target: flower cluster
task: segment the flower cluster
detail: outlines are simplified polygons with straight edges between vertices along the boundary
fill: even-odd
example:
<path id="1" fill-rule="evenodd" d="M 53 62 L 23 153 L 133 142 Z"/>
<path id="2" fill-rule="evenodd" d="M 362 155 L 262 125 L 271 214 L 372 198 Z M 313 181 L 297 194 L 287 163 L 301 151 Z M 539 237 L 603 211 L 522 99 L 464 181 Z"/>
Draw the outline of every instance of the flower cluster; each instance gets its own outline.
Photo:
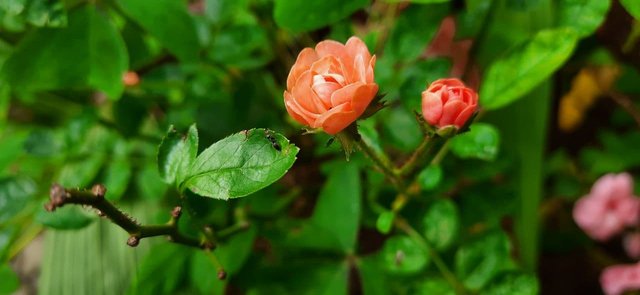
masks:
<path id="1" fill-rule="evenodd" d="M 573 210 L 573 216 L 576 223 L 584 232 L 592 238 L 599 241 L 606 241 L 624 232 L 625 228 L 638 225 L 640 218 L 640 198 L 633 195 L 633 178 L 627 173 L 609 174 L 603 176 L 595 182 L 589 194 L 584 196 L 577 201 Z M 615 265 L 606 268 L 601 275 L 600 282 L 605 293 L 609 295 L 621 294 L 627 290 L 640 289 L 640 263 L 630 265 Z M 640 254 L 640 233 L 627 233 L 623 240 L 623 245 L 628 255 L 633 258 L 638 258 Z"/>
<path id="2" fill-rule="evenodd" d="M 376 56 L 370 53 L 363 41 L 356 37 L 351 37 L 344 45 L 336 41 L 328 40 L 318 43 L 314 49 L 306 48 L 301 51 L 287 78 L 287 88 L 284 92 L 284 103 L 289 114 L 299 123 L 314 129 L 321 128 L 328 134 L 335 135 L 349 126 L 363 114 L 378 92 L 378 86 L 374 80 Z M 439 129 L 453 126 L 460 129 L 477 109 L 478 96 L 475 91 L 467 87 L 459 79 L 442 79 L 434 82 L 422 93 L 422 110 L 425 121 Z"/>

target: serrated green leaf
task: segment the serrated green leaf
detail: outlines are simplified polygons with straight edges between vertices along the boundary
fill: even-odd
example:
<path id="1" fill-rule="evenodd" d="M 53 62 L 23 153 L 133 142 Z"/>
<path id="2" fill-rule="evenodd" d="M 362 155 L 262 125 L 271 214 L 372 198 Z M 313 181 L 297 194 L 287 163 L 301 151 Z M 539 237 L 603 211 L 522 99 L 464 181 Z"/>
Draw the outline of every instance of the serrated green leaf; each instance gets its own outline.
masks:
<path id="1" fill-rule="evenodd" d="M 162 45 L 184 62 L 195 62 L 198 58 L 198 54 L 200 46 L 195 24 L 186 7 L 184 1 L 164 0 L 157 0 L 153 1 L 143 0 L 118 0 L 117 2 L 124 12 L 142 27 L 152 35 L 159 40 Z"/>
<path id="2" fill-rule="evenodd" d="M 13 53 L 6 61 L 0 73 L 0 79 L 8 82 L 17 92 L 27 92 L 89 86 L 102 90 L 112 99 L 118 99 L 124 88 L 121 79 L 127 68 L 128 60 L 125 45 L 117 31 L 93 5 L 86 5 L 71 12 L 69 16 L 69 23 L 67 27 L 57 29 L 51 28 L 38 28 L 27 35 L 19 44 Z"/>
<path id="3" fill-rule="evenodd" d="M 33 198 L 37 188 L 35 183 L 30 179 L 23 177 L 9 177 L 0 179 L 0 224 L 4 223 L 10 219 L 16 214 L 20 212 L 31 199 Z"/>
<path id="4" fill-rule="evenodd" d="M 359 9 L 363 8 L 369 4 L 370 0 L 353 0 L 349 1 L 337 0 L 313 1 L 285 0 L 275 0 L 274 19 L 279 26 L 283 27 L 295 32 L 309 31 L 323 27 L 347 17 Z"/>
<path id="5" fill-rule="evenodd" d="M 536 295 L 540 293 L 538 281 L 535 276 L 522 273 L 509 273 L 502 275 L 479 294 L 483 295 Z"/>
<path id="6" fill-rule="evenodd" d="M 257 191 L 271 184 L 283 176 L 291 167 L 295 161 L 299 148 L 289 142 L 283 135 L 264 129 L 252 129 L 247 131 L 240 132 L 218 141 L 205 150 L 198 156 L 186 175 L 184 180 L 180 187 L 191 191 L 202 196 L 225 200 L 245 196 Z"/>
<path id="7" fill-rule="evenodd" d="M 558 26 L 571 28 L 575 30 L 580 37 L 585 37 L 593 33 L 600 25 L 604 20 L 609 9 L 611 1 L 605 0 L 562 0 L 558 2 Z"/>
<path id="8" fill-rule="evenodd" d="M 395 274 L 406 275 L 414 274 L 422 270 L 429 262 L 429 257 L 425 251 L 413 240 L 406 236 L 394 236 L 386 240 L 382 250 L 382 255 L 384 262 L 384 266 L 388 272 Z"/>
<path id="9" fill-rule="evenodd" d="M 483 287 L 500 272 L 504 270 L 509 264 L 509 259 L 510 245 L 507 236 L 501 232 L 495 232 L 463 246 L 457 250 L 455 257 L 455 267 L 457 275 L 462 281 L 465 287 L 474 290 L 478 290 Z"/>
<path id="10" fill-rule="evenodd" d="M 640 2 L 639 2 L 635 0 L 620 0 L 620 3 L 636 20 L 640 20 Z"/>
<path id="11" fill-rule="evenodd" d="M 500 143 L 500 139 L 499 132 L 491 125 L 483 123 L 476 123 L 471 126 L 469 131 L 453 138 L 450 143 L 452 152 L 461 158 L 475 158 L 488 161 L 493 161 L 498 154 Z"/>
<path id="12" fill-rule="evenodd" d="M 425 236 L 430 243 L 432 245 L 438 250 L 443 250 L 448 248 L 455 241 L 460 227 L 460 219 L 458 210 L 455 204 L 450 200 L 439 200 L 431 205 L 428 210 L 423 219 L 423 223 L 425 228 Z"/>
<path id="13" fill-rule="evenodd" d="M 570 57 L 578 41 L 578 35 L 572 29 L 561 28 L 559 29 L 549 29 L 540 31 L 527 42 L 513 48 L 504 56 L 493 63 L 489 68 L 480 89 L 480 105 L 489 110 L 501 108 L 522 97 L 550 76 Z"/>
<path id="14" fill-rule="evenodd" d="M 195 124 L 190 126 L 187 135 L 180 134 L 171 126 L 159 146 L 157 160 L 159 173 L 166 183 L 179 185 L 183 180 L 196 158 L 198 149 L 198 132 Z"/>

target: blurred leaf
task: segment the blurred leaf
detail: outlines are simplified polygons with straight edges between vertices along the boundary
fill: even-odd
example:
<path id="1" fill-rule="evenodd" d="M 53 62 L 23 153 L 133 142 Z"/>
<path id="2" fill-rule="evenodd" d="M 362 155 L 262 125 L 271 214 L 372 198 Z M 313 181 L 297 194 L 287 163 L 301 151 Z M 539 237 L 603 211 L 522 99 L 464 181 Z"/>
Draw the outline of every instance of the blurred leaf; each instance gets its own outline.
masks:
<path id="1" fill-rule="evenodd" d="M 171 126 L 159 146 L 157 159 L 159 173 L 166 183 L 175 183 L 178 185 L 182 182 L 196 158 L 198 150 L 198 133 L 196 125 L 194 124 L 190 126 L 187 134 L 180 134 Z"/>
<path id="2" fill-rule="evenodd" d="M 540 31 L 527 42 L 511 49 L 508 53 L 490 66 L 480 88 L 480 101 L 482 106 L 489 110 L 495 109 L 505 106 L 522 97 L 555 72 L 570 56 L 577 43 L 578 37 L 573 30 L 563 28 L 544 30 Z"/>
<path id="3" fill-rule="evenodd" d="M 639 2 L 635 0 L 620 0 L 620 3 L 636 20 L 640 20 L 640 2 Z"/>
<path id="4" fill-rule="evenodd" d="M 439 277 L 433 278 L 427 278 L 419 285 L 418 290 L 419 290 L 418 294 L 427 295 L 437 294 L 440 295 L 452 295 L 456 294 L 455 291 L 447 281 L 443 278 Z"/>
<path id="5" fill-rule="evenodd" d="M 315 262 L 311 268 L 308 264 L 295 265 L 291 270 L 291 274 L 287 281 L 289 285 L 287 289 L 293 294 L 312 295 L 347 295 L 348 288 L 349 266 L 346 262 Z"/>
<path id="6" fill-rule="evenodd" d="M 450 200 L 439 200 L 432 204 L 429 208 L 423 219 L 423 224 L 425 228 L 425 236 L 428 241 L 432 245 L 438 250 L 445 250 L 454 242 L 460 228 L 460 219 L 458 210 L 455 204 Z"/>
<path id="7" fill-rule="evenodd" d="M 53 130 L 49 129 L 34 129 L 29 135 L 26 139 L 23 145 L 25 151 L 29 154 L 34 156 L 45 157 L 49 157 L 59 155 L 63 147 L 61 141 Z"/>
<path id="8" fill-rule="evenodd" d="M 251 253 L 254 241 L 257 235 L 257 226 L 251 226 L 243 231 L 233 235 L 226 241 L 220 243 L 215 250 L 215 253 L 218 257 L 226 272 L 231 275 L 236 273 L 240 270 Z"/>
<path id="9" fill-rule="evenodd" d="M 417 122 L 414 115 L 404 108 L 394 108 L 387 110 L 382 118 L 384 130 L 389 137 L 391 143 L 403 151 L 410 152 L 418 146 L 423 138 L 423 135 Z"/>
<path id="10" fill-rule="evenodd" d="M 35 216 L 35 220 L 44 225 L 51 228 L 60 230 L 77 229 L 83 228 L 91 224 L 94 219 L 80 207 L 71 205 L 58 208 L 53 212 L 49 212 L 40 207 Z"/>
<path id="11" fill-rule="evenodd" d="M 443 173 L 441 167 L 438 165 L 429 165 L 419 173 L 418 178 L 418 182 L 423 190 L 431 190 L 436 188 L 440 183 L 442 179 L 442 175 Z"/>
<path id="12" fill-rule="evenodd" d="M 299 149 L 288 141 L 283 135 L 264 129 L 252 129 L 247 131 L 234 134 L 215 143 L 202 152 L 196 159 L 180 187 L 186 188 L 199 195 L 224 200 L 246 196 L 271 184 L 283 176 L 294 163 Z"/>
<path id="13" fill-rule="evenodd" d="M 138 189 L 139 196 L 147 200 L 159 200 L 163 198 L 168 188 L 168 184 L 165 184 L 159 173 L 155 164 L 151 162 L 149 162 L 138 172 L 136 180 L 136 184 Z"/>
<path id="14" fill-rule="evenodd" d="M 8 0 L 0 2 L 0 16 L 11 17 L 21 22 L 26 22 L 37 27 L 63 27 L 67 25 L 67 15 L 63 1 L 57 0 Z"/>
<path id="15" fill-rule="evenodd" d="M 403 275 L 407 275 L 414 274 L 422 270 L 429 262 L 429 258 L 424 250 L 412 239 L 406 236 L 397 235 L 386 240 L 381 253 L 384 261 L 384 266 L 387 271 L 394 274 Z"/>
<path id="16" fill-rule="evenodd" d="M 152 35 L 159 40 L 160 43 L 183 62 L 194 62 L 198 60 L 200 46 L 194 21 L 187 10 L 185 3 L 183 1 L 165 0 L 148 1 L 146 0 L 117 0 L 117 2 L 124 12 Z"/>
<path id="17" fill-rule="evenodd" d="M 509 261 L 510 246 L 509 241 L 505 234 L 501 232 L 496 232 L 485 236 L 480 239 L 465 245 L 458 249 L 455 256 L 455 267 L 457 275 L 463 282 L 464 286 L 472 290 L 479 290 L 500 272 L 504 270 L 508 265 Z"/>
<path id="18" fill-rule="evenodd" d="M 186 274 L 185 269 L 192 252 L 180 245 L 164 243 L 153 246 L 149 252 L 143 259 L 140 268 L 135 277 L 132 288 L 135 294 L 173 294 L 177 292 L 180 285 Z"/>
<path id="19" fill-rule="evenodd" d="M 20 286 L 20 282 L 18 277 L 15 273 L 11 268 L 8 263 L 2 263 L 0 266 L 0 278 L 2 278 L 0 281 L 0 294 L 5 295 L 13 294 Z"/>
<path id="20" fill-rule="evenodd" d="M 121 134 L 125 136 L 130 137 L 138 134 L 139 129 L 147 115 L 147 107 L 143 101 L 138 97 L 134 97 L 126 94 L 114 104 L 113 111 L 114 122 Z"/>
<path id="21" fill-rule="evenodd" d="M 117 31 L 93 6 L 88 5 L 70 12 L 68 26 L 60 29 L 44 28 L 37 29 L 28 34 L 16 48 L 14 52 L 5 63 L 0 74 L 0 79 L 8 82 L 18 91 L 37 91 L 89 86 L 102 90 L 112 99 L 118 99 L 123 90 L 122 77 L 127 68 L 127 58 L 125 45 Z"/>
<path id="22" fill-rule="evenodd" d="M 125 158 L 118 158 L 113 160 L 109 163 L 105 174 L 103 183 L 108 190 L 105 198 L 112 201 L 118 200 L 122 197 L 128 186 L 132 173 L 132 169 L 131 164 L 129 160 Z"/>
<path id="23" fill-rule="evenodd" d="M 271 41 L 265 30 L 259 25 L 237 25 L 223 29 L 213 40 L 209 54 L 212 60 L 226 65 L 232 67 L 236 67 L 240 69 L 251 69 L 263 66 L 272 59 L 273 55 L 270 42 Z"/>
<path id="24" fill-rule="evenodd" d="M 585 37 L 593 33 L 598 28 L 605 18 L 610 6 L 611 1 L 591 0 L 562 0 L 558 2 L 558 26 L 571 28 L 575 30 L 580 37 Z"/>
<path id="25" fill-rule="evenodd" d="M 340 20 L 349 16 L 356 11 L 365 7 L 369 4 L 370 0 L 356 0 L 348 1 L 336 0 L 314 1 L 308 2 L 296 0 L 275 0 L 274 17 L 277 24 L 282 27 L 295 32 L 309 31 L 320 28 Z"/>
<path id="26" fill-rule="evenodd" d="M 16 226 L 5 226 L 0 229 L 0 263 L 4 263 L 8 261 L 8 253 L 10 248 L 12 244 L 13 239 L 17 233 Z"/>
<path id="27" fill-rule="evenodd" d="M 92 154 L 83 156 L 82 159 L 67 162 L 61 169 L 57 182 L 66 187 L 88 187 L 95 178 L 104 162 L 106 159 L 106 155 L 102 152 L 96 152 Z"/>
<path id="28" fill-rule="evenodd" d="M 448 5 L 444 4 L 438 5 L 411 5 L 400 14 L 393 28 L 385 45 L 384 51 L 385 55 L 390 55 L 394 61 L 411 61 L 416 59 L 425 51 L 428 44 L 435 35 L 440 25 L 441 20 L 445 17 L 448 12 Z"/>
<path id="29" fill-rule="evenodd" d="M 404 105 L 411 110 L 421 110 L 421 93 L 426 90 L 427 86 L 432 82 L 443 77 L 446 77 L 450 76 L 451 68 L 451 62 L 449 59 L 441 58 L 430 58 L 425 60 L 420 60 L 410 64 L 399 73 L 405 78 L 400 90 L 400 97 Z"/>
<path id="30" fill-rule="evenodd" d="M 379 215 L 377 220 L 376 223 L 376 229 L 383 234 L 387 234 L 391 231 L 395 217 L 395 213 L 391 211 L 385 211 Z"/>
<path id="31" fill-rule="evenodd" d="M 217 275 L 218 269 L 211 260 L 211 259 L 205 251 L 194 251 L 190 261 L 190 274 L 191 284 L 202 294 L 224 294 L 224 289 L 226 285 L 226 281 L 218 280 Z M 217 255 L 217 250 L 215 250 L 215 255 Z"/>
<path id="32" fill-rule="evenodd" d="M 233 18 L 237 16 L 239 13 L 247 8 L 249 1 L 247 0 L 238 0 L 234 1 L 222 0 L 205 0 L 205 15 L 210 22 L 214 24 L 219 26 L 223 25 L 228 22 Z"/>
<path id="33" fill-rule="evenodd" d="M 31 201 L 35 194 L 37 189 L 36 184 L 30 179 L 23 177 L 8 177 L 0 179 L 0 225 L 6 222 L 23 209 L 29 201 Z"/>
<path id="34" fill-rule="evenodd" d="M 389 289 L 387 285 L 386 275 L 383 270 L 380 264 L 380 260 L 378 255 L 370 255 L 364 257 L 357 262 L 359 262 L 358 267 L 359 272 L 362 283 L 363 293 L 365 295 L 383 295 L 388 294 Z"/>
<path id="35" fill-rule="evenodd" d="M 471 125 L 470 131 L 454 137 L 451 141 L 451 146 L 452 152 L 461 158 L 475 158 L 488 161 L 493 161 L 497 155 L 500 143 L 500 137 L 499 133 L 492 125 L 483 123 L 476 123 Z"/>
<path id="36" fill-rule="evenodd" d="M 383 0 L 386 2 L 390 3 L 409 2 L 421 4 L 425 4 L 442 3 L 446 3 L 452 0 Z"/>
<path id="37" fill-rule="evenodd" d="M 479 294 L 484 295 L 536 295 L 540 293 L 538 282 L 535 276 L 521 273 L 508 273 L 503 275 L 498 279 L 492 283 L 484 290 Z"/>

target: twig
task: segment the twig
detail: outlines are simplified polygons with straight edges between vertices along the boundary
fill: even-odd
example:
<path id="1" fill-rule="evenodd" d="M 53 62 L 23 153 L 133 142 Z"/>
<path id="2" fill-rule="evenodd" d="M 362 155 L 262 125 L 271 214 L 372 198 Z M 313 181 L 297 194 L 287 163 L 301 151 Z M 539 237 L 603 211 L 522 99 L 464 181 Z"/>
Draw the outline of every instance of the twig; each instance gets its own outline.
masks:
<path id="1" fill-rule="evenodd" d="M 176 207 L 172 210 L 170 219 L 168 223 L 160 225 L 140 225 L 132 218 L 117 208 L 104 197 L 106 193 L 106 189 L 103 185 L 99 184 L 94 185 L 91 190 L 67 189 L 58 184 L 53 184 L 50 191 L 50 202 L 45 205 L 45 209 L 50 212 L 54 211 L 58 208 L 68 204 L 86 205 L 97 209 L 100 216 L 104 216 L 129 233 L 130 237 L 127 241 L 128 246 L 134 247 L 138 245 L 140 240 L 144 238 L 158 236 L 167 236 L 168 240 L 175 243 L 203 249 L 213 249 L 215 246 L 211 241 L 201 240 L 186 236 L 178 231 L 177 222 L 181 215 L 181 207 Z"/>
<path id="2" fill-rule="evenodd" d="M 622 109 L 632 116 L 639 128 L 640 126 L 640 111 L 636 107 L 632 100 L 627 96 L 621 93 L 613 91 L 610 91 L 608 96 L 615 102 L 622 107 Z"/>

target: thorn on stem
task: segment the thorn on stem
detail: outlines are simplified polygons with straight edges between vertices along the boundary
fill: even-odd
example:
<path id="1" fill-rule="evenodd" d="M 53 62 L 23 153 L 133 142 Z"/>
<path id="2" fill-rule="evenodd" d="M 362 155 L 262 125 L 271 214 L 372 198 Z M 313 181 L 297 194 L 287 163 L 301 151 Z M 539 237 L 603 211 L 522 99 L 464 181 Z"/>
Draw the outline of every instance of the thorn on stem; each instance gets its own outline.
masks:
<path id="1" fill-rule="evenodd" d="M 107 190 L 105 186 L 101 184 L 96 184 L 92 187 L 92 191 L 93 195 L 99 198 L 104 198 L 105 195 Z"/>
<path id="2" fill-rule="evenodd" d="M 220 280 L 225 280 L 227 276 L 227 273 L 223 270 L 218 270 L 217 277 Z"/>
<path id="3" fill-rule="evenodd" d="M 138 246 L 140 239 L 138 237 L 134 236 L 130 236 L 128 240 L 127 241 L 127 245 L 131 247 L 135 247 Z"/>

